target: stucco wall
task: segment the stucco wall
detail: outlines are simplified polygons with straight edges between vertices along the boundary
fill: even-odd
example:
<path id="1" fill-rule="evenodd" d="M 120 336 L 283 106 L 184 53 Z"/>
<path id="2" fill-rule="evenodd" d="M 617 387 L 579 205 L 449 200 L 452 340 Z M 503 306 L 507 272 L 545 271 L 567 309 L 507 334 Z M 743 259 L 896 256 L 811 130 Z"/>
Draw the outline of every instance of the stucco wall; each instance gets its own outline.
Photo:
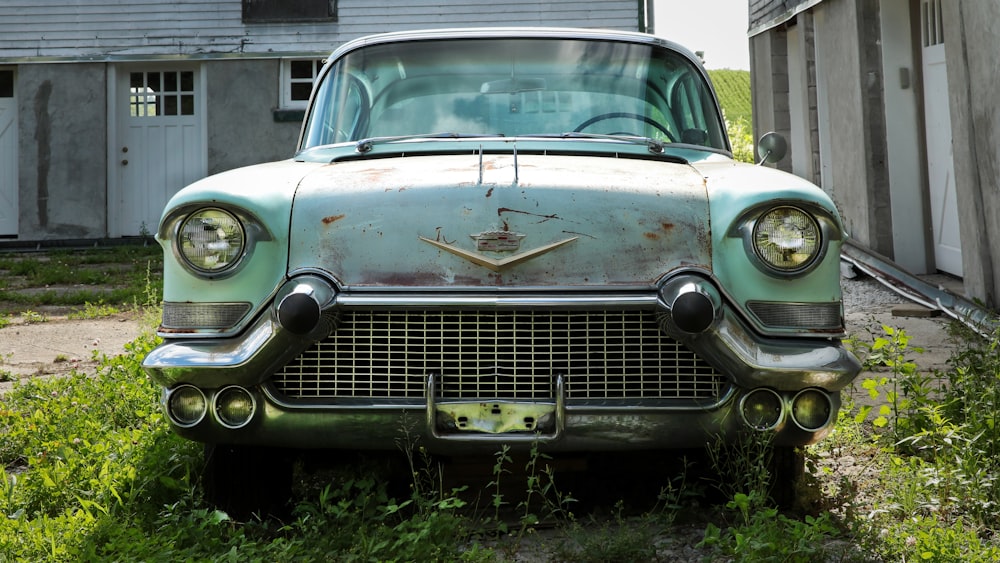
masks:
<path id="1" fill-rule="evenodd" d="M 275 122 L 273 110 L 279 105 L 278 94 L 280 63 L 276 59 L 263 60 L 240 60 L 206 62 L 207 90 L 207 108 L 208 173 L 212 174 L 246 165 L 289 158 L 293 155 L 300 128 L 300 122 Z"/>
<path id="2" fill-rule="evenodd" d="M 1000 108 L 996 92 L 1000 91 L 1000 28 L 996 25 L 1000 18 L 1000 5 L 994 0 L 964 0 L 960 2 L 942 2 L 944 13 L 944 32 L 953 136 L 953 152 L 956 191 L 960 225 L 965 289 L 968 294 L 995 308 L 1000 304 L 1000 185 Z"/>
<path id="3" fill-rule="evenodd" d="M 102 237 L 106 235 L 106 165 L 107 159 L 106 68 L 103 63 L 69 65 L 49 64 L 20 66 L 17 76 L 17 89 L 19 129 L 19 153 L 22 165 L 19 171 L 19 238 L 29 240 Z"/>

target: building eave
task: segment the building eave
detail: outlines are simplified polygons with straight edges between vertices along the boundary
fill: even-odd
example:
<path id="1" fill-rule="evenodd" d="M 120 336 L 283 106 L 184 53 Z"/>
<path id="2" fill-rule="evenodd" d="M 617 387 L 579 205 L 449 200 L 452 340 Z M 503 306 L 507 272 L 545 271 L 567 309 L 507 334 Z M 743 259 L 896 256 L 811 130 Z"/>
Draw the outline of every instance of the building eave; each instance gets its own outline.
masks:
<path id="1" fill-rule="evenodd" d="M 794 18 L 799 14 L 812 8 L 821 3 L 824 0 L 806 0 L 790 10 L 762 23 L 750 27 L 747 35 L 751 38 L 783 24 Z"/>

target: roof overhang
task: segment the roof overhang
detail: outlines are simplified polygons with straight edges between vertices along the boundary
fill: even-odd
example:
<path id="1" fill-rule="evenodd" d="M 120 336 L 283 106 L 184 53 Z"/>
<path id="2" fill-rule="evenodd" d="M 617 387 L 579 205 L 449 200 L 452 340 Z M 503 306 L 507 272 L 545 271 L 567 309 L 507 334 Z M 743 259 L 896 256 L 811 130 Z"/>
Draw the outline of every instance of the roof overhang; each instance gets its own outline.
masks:
<path id="1" fill-rule="evenodd" d="M 795 17 L 799 14 L 812 8 L 821 3 L 824 0 L 806 0 L 775 17 L 751 27 L 748 31 L 748 37 L 753 37 L 785 23 Z"/>

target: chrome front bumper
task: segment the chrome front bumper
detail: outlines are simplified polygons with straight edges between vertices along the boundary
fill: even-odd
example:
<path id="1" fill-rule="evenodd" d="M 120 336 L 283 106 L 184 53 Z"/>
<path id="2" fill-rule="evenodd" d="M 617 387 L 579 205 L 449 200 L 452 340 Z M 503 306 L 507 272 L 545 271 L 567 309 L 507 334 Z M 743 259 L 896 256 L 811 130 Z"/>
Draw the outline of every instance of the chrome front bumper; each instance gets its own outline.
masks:
<path id="1" fill-rule="evenodd" d="M 441 296 L 416 302 L 411 294 L 337 295 L 311 330 L 293 332 L 283 327 L 276 307 L 264 312 L 240 337 L 198 340 L 170 339 L 146 356 L 142 367 L 163 388 L 165 408 L 173 389 L 189 384 L 204 392 L 209 415 L 192 426 L 173 425 L 180 434 L 202 442 L 264 444 L 315 448 L 394 449 L 403 433 L 418 436 L 422 444 L 435 451 L 495 450 L 498 443 L 528 443 L 541 440 L 552 451 L 625 450 L 700 446 L 712 435 L 732 436 L 746 428 L 742 402 L 750 390 L 768 388 L 782 411 L 779 421 L 770 426 L 780 443 L 798 445 L 814 442 L 826 434 L 839 406 L 839 392 L 860 372 L 860 362 L 835 338 L 765 338 L 752 331 L 739 315 L 719 300 L 710 323 L 700 332 L 689 334 L 670 320 L 671 309 L 662 292 L 601 295 L 570 301 L 539 295 Z M 707 360 L 731 382 L 715 402 L 695 404 L 630 404 L 626 401 L 567 402 L 561 379 L 552 400 L 437 400 L 435 374 L 426 376 L 426 391 L 419 400 L 346 401 L 339 404 L 297 405 L 284 400 L 268 381 L 274 373 L 333 330 L 339 310 L 376 307 L 389 308 L 548 308 L 583 309 L 595 307 L 653 309 L 665 315 L 661 330 Z M 239 385 L 253 394 L 257 407 L 251 419 L 237 428 L 217 423 L 215 399 L 218 389 Z M 793 396 L 802 389 L 821 389 L 832 412 L 828 422 L 819 428 L 804 429 L 791 418 Z"/>

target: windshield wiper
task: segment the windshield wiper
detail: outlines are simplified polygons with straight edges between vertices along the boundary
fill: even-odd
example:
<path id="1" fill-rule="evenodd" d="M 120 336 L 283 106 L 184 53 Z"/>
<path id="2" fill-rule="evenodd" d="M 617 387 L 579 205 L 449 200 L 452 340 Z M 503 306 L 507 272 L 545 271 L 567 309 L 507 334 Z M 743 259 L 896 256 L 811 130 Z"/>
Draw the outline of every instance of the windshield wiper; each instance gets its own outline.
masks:
<path id="1" fill-rule="evenodd" d="M 505 135 L 499 134 L 463 134 L 451 132 L 441 132 L 437 133 L 419 134 L 377 137 L 372 137 L 360 140 L 356 143 L 355 148 L 356 152 L 363 154 L 370 152 L 376 144 L 389 143 L 417 139 L 460 139 L 473 138 L 496 137 L 502 137 Z"/>
<path id="2" fill-rule="evenodd" d="M 664 151 L 664 143 L 653 138 L 640 136 L 604 134 L 577 132 L 564 132 L 556 134 L 540 134 L 518 135 L 520 137 L 554 138 L 571 139 L 587 139 L 610 140 L 618 141 L 646 146 L 650 153 L 655 154 L 662 154 Z"/>

